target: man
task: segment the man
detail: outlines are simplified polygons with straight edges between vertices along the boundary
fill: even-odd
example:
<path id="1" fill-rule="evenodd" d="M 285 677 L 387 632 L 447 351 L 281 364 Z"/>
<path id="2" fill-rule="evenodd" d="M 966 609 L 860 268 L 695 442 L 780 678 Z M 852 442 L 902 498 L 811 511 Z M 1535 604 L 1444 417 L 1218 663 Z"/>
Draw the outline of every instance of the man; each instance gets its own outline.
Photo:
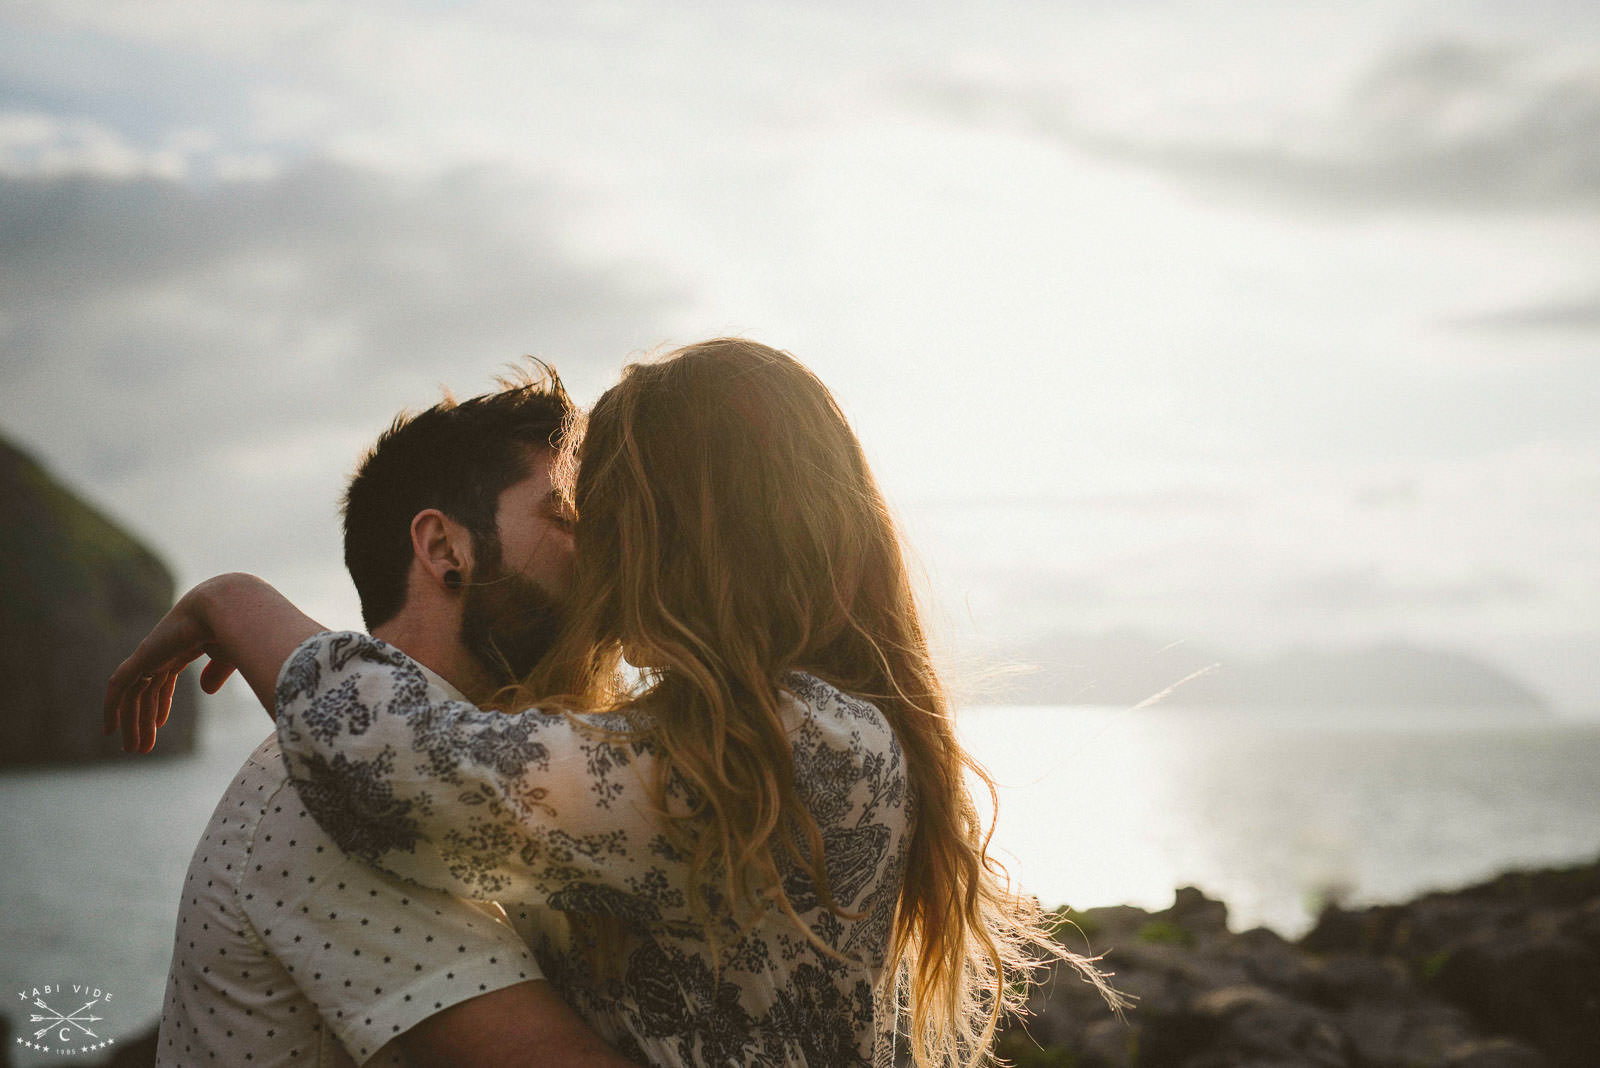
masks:
<path id="1" fill-rule="evenodd" d="M 616 1066 L 624 1063 L 559 1000 L 496 905 L 462 900 L 397 881 L 345 856 L 308 816 L 287 779 L 275 734 L 253 753 L 221 800 L 195 853 L 184 888 L 158 1043 L 158 1065 L 429 1064 Z M 573 409 L 554 373 L 457 404 L 447 400 L 410 419 L 401 417 L 382 435 L 350 484 L 345 503 L 345 555 L 369 631 L 421 662 L 435 685 L 454 698 L 481 700 L 532 667 L 553 634 L 569 577 L 572 547 L 569 511 L 551 485 L 550 464 Z M 207 688 L 213 691 L 228 671 L 208 671 Z"/>

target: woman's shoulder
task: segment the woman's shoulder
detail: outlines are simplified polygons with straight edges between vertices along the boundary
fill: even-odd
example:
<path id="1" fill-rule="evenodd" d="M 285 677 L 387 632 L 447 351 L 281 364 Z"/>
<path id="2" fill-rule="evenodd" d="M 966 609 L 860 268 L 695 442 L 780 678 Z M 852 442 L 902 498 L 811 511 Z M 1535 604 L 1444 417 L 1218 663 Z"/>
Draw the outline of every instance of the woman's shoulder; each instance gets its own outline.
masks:
<path id="1" fill-rule="evenodd" d="M 800 671 L 786 673 L 782 680 L 782 688 L 818 715 L 843 716 L 859 720 L 883 720 L 883 714 L 877 705 L 866 698 L 851 694 L 812 674 Z"/>
<path id="2" fill-rule="evenodd" d="M 784 690 L 807 711 L 806 720 L 826 734 L 848 736 L 856 746 L 864 745 L 870 748 L 893 747 L 895 743 L 892 727 L 881 708 L 868 698 L 850 693 L 810 673 L 796 671 L 786 674 L 782 681 Z"/>
<path id="3" fill-rule="evenodd" d="M 894 826 L 904 829 L 909 820 L 909 772 L 899 741 L 885 713 L 870 699 L 850 693 L 809 673 L 794 673 L 785 677 L 784 686 L 799 713 L 790 733 L 796 783 L 822 828 L 866 828 L 875 850 L 884 847 Z M 844 848 L 844 839 L 836 839 L 829 848 Z"/>

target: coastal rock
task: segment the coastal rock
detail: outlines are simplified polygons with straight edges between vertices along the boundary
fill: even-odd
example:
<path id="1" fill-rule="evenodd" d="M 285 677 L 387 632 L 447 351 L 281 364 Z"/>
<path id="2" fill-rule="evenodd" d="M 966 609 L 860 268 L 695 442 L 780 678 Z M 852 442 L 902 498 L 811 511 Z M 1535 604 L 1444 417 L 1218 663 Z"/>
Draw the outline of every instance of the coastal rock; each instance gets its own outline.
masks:
<path id="1" fill-rule="evenodd" d="M 1547 1062 L 1535 1052 L 1522 1045 L 1506 1039 L 1489 1039 L 1468 1043 L 1451 1051 L 1445 1062 L 1445 1068 L 1542 1068 Z"/>
<path id="2" fill-rule="evenodd" d="M 1208 1053 L 1189 1057 L 1184 1062 L 1196 1068 L 1225 1068 L 1236 1065 L 1297 1063 L 1310 1068 L 1345 1068 L 1355 1063 L 1353 1042 L 1327 1012 L 1258 986 L 1246 985 L 1211 990 L 1195 999 L 1191 1007 L 1210 1036 Z"/>
<path id="3" fill-rule="evenodd" d="M 1190 887 L 1178 891 L 1172 908 L 1159 912 L 1121 907 L 1062 913 L 1059 937 L 1076 948 L 1092 945 L 1119 988 L 1140 999 L 1124 1020 L 1115 1019 L 1069 965 L 1051 964 L 1050 977 L 1029 996 L 1032 1015 L 1005 1033 L 1000 1050 L 1022 1068 L 1214 1068 L 1259 1065 L 1318 1065 L 1368 1068 L 1588 1068 L 1600 1064 L 1600 867 L 1599 863 L 1574 868 L 1510 874 L 1460 891 L 1427 895 L 1407 904 L 1352 910 L 1330 908 L 1299 944 L 1262 929 L 1233 933 L 1226 928 L 1226 907 Z"/>
<path id="4" fill-rule="evenodd" d="M 7 681 L 0 693 L 0 766 L 93 760 L 120 754 L 120 738 L 100 735 L 101 710 L 106 679 L 171 605 L 175 586 L 170 572 L 151 551 L 48 474 L 35 460 L 0 440 L 0 661 L 0 677 Z M 193 745 L 198 689 L 188 676 L 180 679 L 171 719 L 158 735 L 157 752 L 188 751 Z"/>
<path id="5" fill-rule="evenodd" d="M 1361 952 L 1399 960 L 1434 994 L 1466 1011 L 1486 1031 L 1516 1038 L 1544 1052 L 1554 1065 L 1570 1068 L 1600 1064 L 1600 864 L 1565 869 L 1510 873 L 1462 891 L 1427 895 L 1407 904 L 1355 910 L 1328 909 L 1302 943 L 1308 949 L 1321 952 Z"/>

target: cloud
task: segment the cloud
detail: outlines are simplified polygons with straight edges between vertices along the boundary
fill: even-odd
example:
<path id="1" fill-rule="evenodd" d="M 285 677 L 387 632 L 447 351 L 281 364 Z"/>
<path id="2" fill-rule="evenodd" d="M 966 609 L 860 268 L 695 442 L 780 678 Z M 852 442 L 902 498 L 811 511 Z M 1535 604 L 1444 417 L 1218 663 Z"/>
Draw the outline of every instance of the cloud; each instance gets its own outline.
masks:
<path id="1" fill-rule="evenodd" d="M 155 402 L 200 381 L 214 389 L 206 408 L 183 413 L 209 431 L 242 434 L 241 417 L 262 427 L 335 419 L 348 410 L 352 388 L 394 394 L 393 385 L 441 382 L 463 369 L 482 381 L 494 367 L 527 352 L 615 366 L 629 350 L 656 340 L 655 324 L 677 296 L 618 267 L 590 266 L 557 235 L 558 200 L 547 190 L 471 172 L 413 184 L 331 165 L 308 165 L 267 181 L 195 185 L 151 178 L 123 181 L 81 176 L 58 180 L 0 178 L 0 239 L 8 251 L 0 271 L 7 297 L 0 334 L 6 384 L 36 414 L 67 406 L 64 398 L 95 387 L 115 389 L 122 402 L 81 421 L 92 438 L 113 434 L 129 401 Z"/>
<path id="2" fill-rule="evenodd" d="M 199 184 L 150 177 L 121 180 L 85 175 L 57 178 L 0 176 L 0 247 L 0 432 L 19 439 L 60 473 L 156 539 L 180 568 L 234 564 L 213 558 L 218 546 L 247 547 L 254 567 L 319 551 L 335 569 L 334 500 L 361 447 L 401 408 L 432 404 L 445 384 L 464 394 L 493 387 L 493 374 L 525 353 L 548 357 L 572 379 L 607 379 L 629 353 L 658 342 L 681 294 L 625 265 L 601 263 L 562 237 L 560 192 L 480 171 L 425 181 L 402 181 L 347 167 L 310 163 L 267 180 Z"/>
<path id="3" fill-rule="evenodd" d="M 219 139 L 206 131 L 180 128 L 168 131 L 158 144 L 150 146 L 138 144 L 118 130 L 92 119 L 66 117 L 45 112 L 14 109 L 0 112 L 0 175 L 15 178 L 51 179 L 79 175 L 125 180 L 140 177 L 179 180 L 199 178 L 229 180 L 270 178 L 283 169 L 270 153 L 257 150 L 219 151 Z"/>
<path id="4" fill-rule="evenodd" d="M 1404 508 L 1416 505 L 1421 497 L 1420 484 L 1412 477 L 1390 479 L 1361 486 L 1353 493 L 1352 502 L 1359 510 L 1377 511 Z"/>
<path id="5" fill-rule="evenodd" d="M 1092 512 L 1141 516 L 1188 515 L 1203 513 L 1236 513 L 1254 504 L 1254 495 L 1236 489 L 1189 486 L 1170 486 L 1155 489 L 1100 493 L 1066 494 L 1021 494 L 1001 495 L 982 493 L 919 498 L 913 502 L 918 510 L 934 514 L 956 512 L 986 515 L 997 513 L 1044 514 L 1080 514 Z"/>
<path id="6" fill-rule="evenodd" d="M 1035 88 L 966 82 L 919 86 L 915 91 L 923 104 L 972 122 L 1017 124 L 1082 150 L 1171 174 L 1220 191 L 1267 194 L 1298 202 L 1356 208 L 1429 207 L 1462 209 L 1589 208 L 1600 206 L 1600 63 L 1558 65 L 1545 57 L 1455 40 L 1444 40 L 1394 54 L 1376 65 L 1348 91 L 1331 117 L 1288 114 L 1254 116 L 1273 132 L 1250 139 L 1217 133 L 1187 139 L 1150 137 L 1096 123 L 1094 116 L 1077 111 L 1060 94 Z"/>
<path id="7" fill-rule="evenodd" d="M 1495 333 L 1520 334 L 1532 332 L 1592 332 L 1600 330 L 1600 293 L 1593 296 L 1553 301 L 1499 310 L 1479 315 L 1455 319 L 1449 325 L 1459 328 Z"/>
<path id="8" fill-rule="evenodd" d="M 1374 565 L 1349 569 L 1340 569 L 1309 576 L 1283 591 L 1276 607 L 1333 616 L 1356 614 L 1362 615 L 1402 617 L 1420 613 L 1465 613 L 1525 603 L 1541 594 L 1537 586 L 1526 577 L 1503 570 L 1489 569 L 1454 579 L 1395 581 Z"/>

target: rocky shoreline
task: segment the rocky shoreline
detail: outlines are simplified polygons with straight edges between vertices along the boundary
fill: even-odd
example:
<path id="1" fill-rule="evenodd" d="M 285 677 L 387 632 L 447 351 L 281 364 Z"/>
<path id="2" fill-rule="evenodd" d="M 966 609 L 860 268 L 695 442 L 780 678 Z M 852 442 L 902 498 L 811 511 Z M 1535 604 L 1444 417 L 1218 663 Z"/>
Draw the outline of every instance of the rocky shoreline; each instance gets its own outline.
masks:
<path id="1" fill-rule="evenodd" d="M 1002 1037 L 1002 1052 L 1021 1068 L 1265 1068 L 1270 1065 L 1338 1068 L 1592 1068 L 1600 1065 L 1600 866 L 1599 862 L 1570 868 L 1510 873 L 1462 890 L 1429 894 L 1409 903 L 1357 909 L 1327 908 L 1309 933 L 1293 943 L 1266 929 L 1229 931 L 1226 906 L 1191 887 L 1178 890 L 1172 907 L 1156 913 L 1125 906 L 1062 913 L 1062 940 L 1079 948 L 1087 938 L 1119 988 L 1140 1000 L 1120 1021 L 1070 968 L 1057 965 L 1030 999 L 1031 1017 L 1013 1024 Z"/>

